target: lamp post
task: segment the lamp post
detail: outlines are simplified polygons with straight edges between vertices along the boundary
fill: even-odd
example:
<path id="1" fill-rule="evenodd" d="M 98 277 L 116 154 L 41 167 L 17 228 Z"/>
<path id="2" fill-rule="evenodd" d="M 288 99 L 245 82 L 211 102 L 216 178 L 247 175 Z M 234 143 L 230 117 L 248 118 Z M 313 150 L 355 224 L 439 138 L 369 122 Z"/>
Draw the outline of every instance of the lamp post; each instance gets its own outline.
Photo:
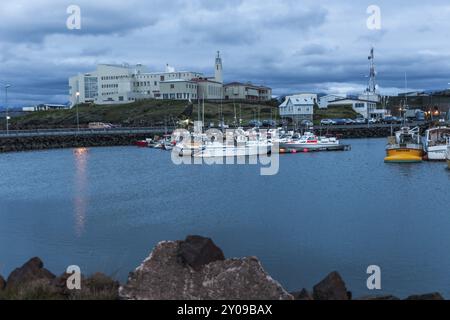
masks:
<path id="1" fill-rule="evenodd" d="M 9 134 L 9 122 L 10 118 L 9 115 L 8 98 L 8 88 L 12 87 L 11 86 L 10 84 L 6 84 L 5 87 L 5 98 L 6 116 L 6 131 L 8 136 Z"/>
<path id="2" fill-rule="evenodd" d="M 77 127 L 77 131 L 79 131 L 79 113 L 78 109 L 79 101 L 80 92 L 77 91 L 76 94 L 77 99 L 76 108 L 76 117 Z"/>

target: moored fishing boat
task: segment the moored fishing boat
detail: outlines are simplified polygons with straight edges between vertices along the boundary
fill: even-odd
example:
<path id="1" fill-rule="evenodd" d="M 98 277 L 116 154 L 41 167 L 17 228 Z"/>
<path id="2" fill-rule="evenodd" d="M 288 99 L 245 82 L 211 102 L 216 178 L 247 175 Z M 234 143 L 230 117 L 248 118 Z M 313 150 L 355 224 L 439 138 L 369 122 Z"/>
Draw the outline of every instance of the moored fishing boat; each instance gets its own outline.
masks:
<path id="1" fill-rule="evenodd" d="M 446 158 L 448 167 L 449 171 L 450 169 L 450 144 L 447 148 Z"/>
<path id="2" fill-rule="evenodd" d="M 388 138 L 388 143 L 386 147 L 386 153 L 385 162 L 390 163 L 410 163 L 421 162 L 423 157 L 423 145 L 421 142 L 420 132 L 418 127 L 411 129 L 408 127 L 404 127 L 393 136 Z"/>
<path id="3" fill-rule="evenodd" d="M 440 126 L 438 127 L 431 128 L 426 131 L 424 141 L 424 150 L 426 154 L 425 157 L 426 160 L 431 160 L 446 161 L 446 155 L 447 149 L 450 144 L 450 128 L 445 126 Z"/>
<path id="4" fill-rule="evenodd" d="M 281 152 L 293 152 L 302 151 L 306 152 L 311 151 L 320 151 L 343 150 L 348 149 L 348 146 L 340 144 L 340 141 L 335 137 L 325 137 L 317 136 L 311 132 L 307 132 L 301 136 L 294 136 L 286 141 L 281 141 L 279 145 Z"/>
<path id="5" fill-rule="evenodd" d="M 149 139 L 141 140 L 140 140 L 136 142 L 136 146 L 143 148 L 145 148 L 150 147 L 150 146 L 153 141 L 152 139 L 148 138 Z"/>

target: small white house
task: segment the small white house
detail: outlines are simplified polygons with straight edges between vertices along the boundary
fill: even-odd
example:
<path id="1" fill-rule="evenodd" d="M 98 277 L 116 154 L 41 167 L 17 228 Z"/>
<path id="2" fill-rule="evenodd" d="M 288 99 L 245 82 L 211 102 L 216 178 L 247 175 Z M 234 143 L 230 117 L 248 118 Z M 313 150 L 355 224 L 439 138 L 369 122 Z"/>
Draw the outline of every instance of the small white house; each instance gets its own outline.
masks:
<path id="1" fill-rule="evenodd" d="M 317 102 L 317 94 L 299 94 L 297 95 L 287 96 L 285 100 L 279 107 L 280 116 L 286 118 L 291 118 L 294 122 L 299 122 L 303 120 L 313 120 L 314 106 Z"/>

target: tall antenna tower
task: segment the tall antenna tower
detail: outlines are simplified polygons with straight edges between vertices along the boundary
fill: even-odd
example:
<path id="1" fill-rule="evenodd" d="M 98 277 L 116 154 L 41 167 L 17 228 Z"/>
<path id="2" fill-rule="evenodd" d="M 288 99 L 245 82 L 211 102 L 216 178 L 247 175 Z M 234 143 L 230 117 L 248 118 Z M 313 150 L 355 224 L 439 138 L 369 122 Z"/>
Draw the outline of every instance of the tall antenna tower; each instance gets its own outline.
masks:
<path id="1" fill-rule="evenodd" d="M 370 94 L 371 93 L 375 94 L 377 89 L 376 79 L 376 75 L 374 59 L 374 48 L 372 47 L 370 52 L 370 56 L 368 58 L 370 62 L 369 81 L 367 90 Z"/>

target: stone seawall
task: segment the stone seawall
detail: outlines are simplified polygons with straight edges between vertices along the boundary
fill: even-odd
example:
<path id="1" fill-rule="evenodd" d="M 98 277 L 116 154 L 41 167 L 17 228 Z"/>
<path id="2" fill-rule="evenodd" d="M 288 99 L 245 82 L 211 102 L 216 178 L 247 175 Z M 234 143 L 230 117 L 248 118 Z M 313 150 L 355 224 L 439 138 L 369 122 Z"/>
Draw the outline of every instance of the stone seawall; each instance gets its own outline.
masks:
<path id="1" fill-rule="evenodd" d="M 102 135 L 96 134 L 94 135 L 77 135 L 55 136 L 14 137 L 0 138 L 0 153 L 5 152 L 14 152 L 51 149 L 67 148 L 90 147 L 115 146 L 122 146 L 133 145 L 138 141 L 149 137 L 149 134 L 106 134 Z"/>

